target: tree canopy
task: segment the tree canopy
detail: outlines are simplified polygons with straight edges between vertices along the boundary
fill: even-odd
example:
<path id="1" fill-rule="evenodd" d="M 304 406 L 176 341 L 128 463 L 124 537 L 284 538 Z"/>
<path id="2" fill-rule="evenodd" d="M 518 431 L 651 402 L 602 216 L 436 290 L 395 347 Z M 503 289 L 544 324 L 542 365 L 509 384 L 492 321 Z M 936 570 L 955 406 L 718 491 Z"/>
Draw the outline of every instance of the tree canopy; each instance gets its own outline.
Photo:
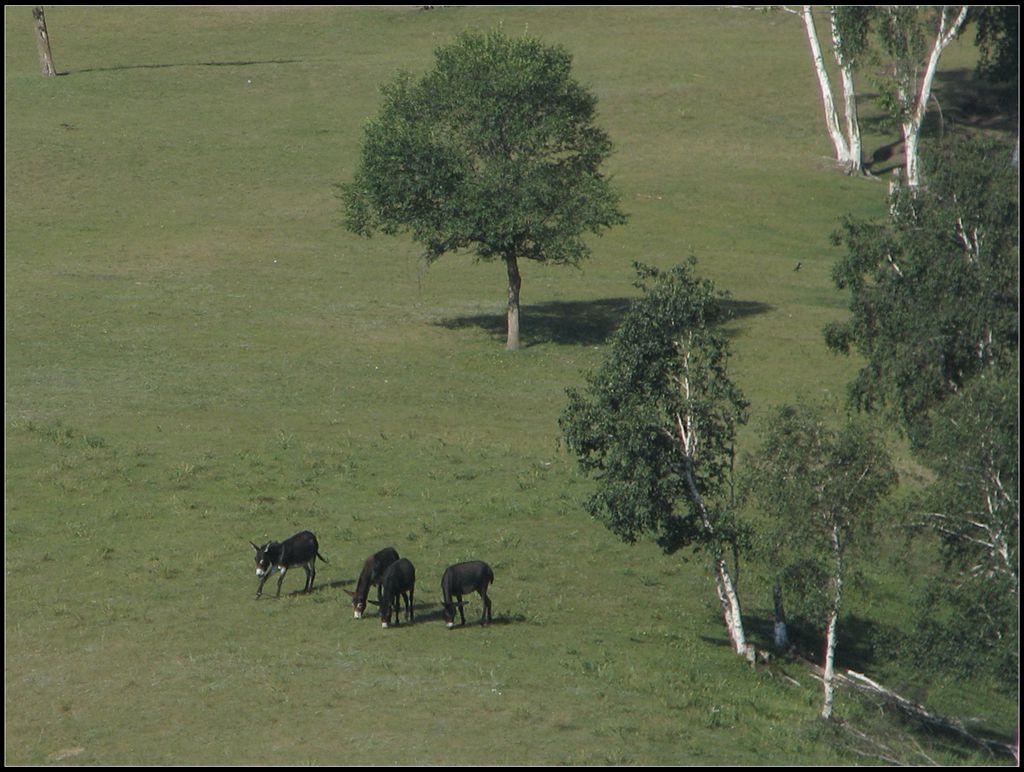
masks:
<path id="1" fill-rule="evenodd" d="M 832 271 L 837 288 L 850 290 L 851 319 L 826 327 L 826 342 L 833 351 L 845 353 L 856 348 L 867 360 L 851 387 L 851 398 L 859 408 L 889 410 L 916 443 L 922 441 L 930 411 L 984 368 L 1010 366 L 1018 345 L 1019 268 L 1017 176 L 1010 162 L 1011 148 L 992 140 L 958 138 L 928 149 L 923 160 L 929 185 L 914 196 L 902 191 L 893 202 L 891 219 L 881 222 L 847 218 L 833 239 L 848 250 Z"/>
<path id="2" fill-rule="evenodd" d="M 690 262 L 665 273 L 637 264 L 642 279 L 654 282 L 633 305 L 613 339 L 608 356 L 597 371 L 589 376 L 586 392 L 571 388 L 561 424 L 570 448 L 578 454 L 583 469 L 596 474 L 601 482 L 587 508 L 625 541 L 635 541 L 640 534 L 652 532 L 669 552 L 700 541 L 705 530 L 694 502 L 688 472 L 692 466 L 693 480 L 708 508 L 726 495 L 736 429 L 746 421 L 747 402 L 727 374 L 728 344 L 718 325 L 724 318 L 723 294 L 716 292 L 710 281 L 696 278 Z M 679 421 L 695 429 L 690 453 L 680 442 Z"/>
<path id="3" fill-rule="evenodd" d="M 888 222 L 846 221 L 835 239 L 849 250 L 833 271 L 836 285 L 850 290 L 852 318 L 826 328 L 826 341 L 834 351 L 859 350 L 867 360 L 851 387 L 851 399 L 858 407 L 887 414 L 908 434 L 915 457 L 934 473 L 934 479 L 908 499 L 905 514 L 911 527 L 937 536 L 943 554 L 942 572 L 929 580 L 917 622 L 917 651 L 943 652 L 943 659 L 963 672 L 993 662 L 1003 675 L 1016 672 L 1019 600 L 1019 179 L 1009 146 L 999 141 L 958 136 L 929 148 L 923 157 L 928 185 L 914 194 L 903 189 L 894 196 Z"/>
<path id="4" fill-rule="evenodd" d="M 848 420 L 838 431 L 828 427 L 821 415 L 807 407 L 787 406 L 780 409 L 768 423 L 764 444 L 749 462 L 749 487 L 772 522 L 764 537 L 779 576 L 804 608 L 813 609 L 812 615 L 825 626 L 826 648 L 822 718 L 831 718 L 833 702 L 833 677 L 838 623 L 844 583 L 847 578 L 850 546 L 872 532 L 874 509 L 896 483 L 897 475 L 883 442 L 863 421 Z"/>
<path id="5" fill-rule="evenodd" d="M 434 69 L 418 80 L 403 72 L 383 88 L 383 108 L 366 128 L 359 167 L 352 182 L 342 186 L 347 228 L 361 234 L 407 232 L 424 247 L 428 262 L 455 250 L 472 249 L 478 258 L 505 260 L 509 277 L 509 348 L 518 347 L 519 259 L 574 265 L 591 253 L 583 237 L 625 221 L 616 193 L 599 169 L 612 150 L 608 135 L 595 124 L 597 98 L 571 76 L 571 55 L 561 46 L 548 46 L 533 38 L 511 38 L 500 32 L 466 33 L 452 44 L 437 50 Z"/>
<path id="6" fill-rule="evenodd" d="M 913 497 L 908 506 L 911 525 L 938 535 L 941 544 L 944 580 L 930 583 L 921 611 L 919 648 L 929 653 L 940 651 L 961 672 L 991 668 L 1003 677 L 1016 675 L 1019 666 L 1019 388 L 1016 366 L 1002 372 L 982 373 L 937 409 L 926 443 L 918 455 L 936 474 L 935 481 Z"/>
<path id="7" fill-rule="evenodd" d="M 751 657 L 744 635 L 738 596 L 724 557 L 727 546 L 735 548 L 743 535 L 732 514 L 730 481 L 736 429 L 747 420 L 747 402 L 729 376 L 727 339 L 717 324 L 725 318 L 723 298 L 710 281 L 695 277 L 692 260 L 665 272 L 636 264 L 645 294 L 634 303 L 611 342 L 609 353 L 599 369 L 589 376 L 586 391 L 568 390 L 569 402 L 560 420 L 569 448 L 578 455 L 582 468 L 598 480 L 596 491 L 586 504 L 591 514 L 624 540 L 633 542 L 642 534 L 652 534 L 668 553 L 686 547 L 708 550 L 712 558 L 716 587 L 734 651 Z"/>

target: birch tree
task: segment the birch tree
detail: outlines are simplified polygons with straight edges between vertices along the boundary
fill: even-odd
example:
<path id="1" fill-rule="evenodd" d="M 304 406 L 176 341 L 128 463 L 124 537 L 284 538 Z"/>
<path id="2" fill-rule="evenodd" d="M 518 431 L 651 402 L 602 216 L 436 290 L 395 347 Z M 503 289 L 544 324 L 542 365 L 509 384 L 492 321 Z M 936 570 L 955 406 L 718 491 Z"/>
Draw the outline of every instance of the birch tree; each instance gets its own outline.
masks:
<path id="1" fill-rule="evenodd" d="M 883 73 L 879 82 L 883 104 L 900 125 L 905 152 L 904 175 L 908 188 L 915 192 L 921 185 L 919 158 L 920 135 L 940 58 L 945 49 L 960 35 L 968 16 L 969 6 L 918 7 L 914 6 L 886 6 L 877 13 Z"/>
<path id="2" fill-rule="evenodd" d="M 918 461 L 934 471 L 936 478 L 914 505 L 911 523 L 940 538 L 946 570 L 928 585 L 925 607 L 928 616 L 917 625 L 920 645 L 963 669 L 976 667 L 988 652 L 1016 653 L 1016 622 L 1019 611 L 1017 574 L 1019 530 L 1018 478 L 1019 320 L 1019 176 L 1011 161 L 1014 147 L 1006 142 L 953 135 L 940 143 L 929 143 L 921 157 L 928 185 L 914 194 L 903 190 L 892 217 L 881 223 L 847 219 L 837 238 L 849 251 L 832 272 L 837 286 L 850 292 L 850 319 L 826 328 L 826 342 L 833 351 L 849 352 L 853 347 L 864 356 L 864 364 L 850 388 L 851 402 L 860 409 L 878 412 L 906 432 Z"/>
<path id="3" fill-rule="evenodd" d="M 1016 366 L 1004 372 L 989 372 L 978 376 L 937 410 L 928 439 L 919 456 L 935 473 L 935 481 L 911 500 L 909 522 L 915 528 L 937 535 L 942 546 L 943 578 L 929 585 L 924 604 L 925 617 L 919 622 L 921 648 L 962 672 L 992 667 L 999 676 L 1015 683 L 1019 665 L 1019 386 Z"/>
<path id="4" fill-rule="evenodd" d="M 821 717 L 829 720 L 833 716 L 835 664 L 839 621 L 853 544 L 870 534 L 875 506 L 896 483 L 895 470 L 882 442 L 860 422 L 849 422 L 839 430 L 830 429 L 816 412 L 802 407 L 783 407 L 769 423 L 762 448 L 750 463 L 749 485 L 759 506 L 776 524 L 768 536 L 774 565 L 778 568 L 781 580 L 789 589 L 788 598 L 796 598 L 824 624 L 823 689 Z"/>
<path id="5" fill-rule="evenodd" d="M 569 389 L 568 404 L 559 421 L 570 450 L 578 456 L 582 469 L 597 480 L 596 490 L 586 503 L 589 513 L 628 543 L 645 533 L 653 534 L 668 554 L 687 547 L 707 552 L 727 632 L 734 651 L 751 659 L 754 651 L 745 638 L 739 594 L 726 555 L 743 543 L 743 533 L 731 513 L 728 482 L 731 475 L 736 428 L 746 422 L 746 402 L 728 374 L 728 341 L 716 325 L 724 319 L 722 297 L 709 281 L 694 276 L 694 259 L 665 273 L 638 265 L 644 295 L 634 303 L 611 342 L 609 354 L 597 371 L 588 376 L 585 390 Z"/>
<path id="6" fill-rule="evenodd" d="M 930 145 L 922 158 L 930 185 L 917 193 L 903 192 L 891 217 L 879 222 L 847 218 L 833 240 L 848 250 L 832 270 L 836 288 L 849 292 L 850 319 L 827 325 L 824 336 L 830 349 L 839 353 L 859 352 L 865 360 L 850 388 L 850 401 L 859 409 L 886 413 L 917 447 L 926 439 L 933 410 L 977 375 L 991 368 L 1004 369 L 1013 364 L 1019 342 L 1019 177 L 1011 163 L 1012 147 L 994 140 L 952 136 L 943 142 Z"/>
<path id="7" fill-rule="evenodd" d="M 813 13 L 814 6 L 804 5 L 800 10 L 811 52 L 814 67 L 822 97 L 826 126 L 835 150 L 836 162 L 849 174 L 864 173 L 863 154 L 854 80 L 854 71 L 860 56 L 866 49 L 869 9 L 856 6 L 833 6 L 828 10 L 832 53 L 840 72 L 845 123 L 841 125 L 831 82 L 819 39 Z"/>

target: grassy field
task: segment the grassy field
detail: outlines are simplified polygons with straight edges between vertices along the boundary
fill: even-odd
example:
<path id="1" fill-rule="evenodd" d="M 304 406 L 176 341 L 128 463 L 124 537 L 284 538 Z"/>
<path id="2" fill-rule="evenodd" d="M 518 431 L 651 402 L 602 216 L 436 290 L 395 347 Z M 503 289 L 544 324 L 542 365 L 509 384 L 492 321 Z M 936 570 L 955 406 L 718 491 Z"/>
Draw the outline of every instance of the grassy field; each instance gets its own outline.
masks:
<path id="1" fill-rule="evenodd" d="M 653 544 L 623 545 L 581 510 L 588 485 L 558 440 L 565 390 L 597 363 L 634 290 L 632 260 L 665 267 L 695 253 L 701 272 L 735 297 L 734 372 L 757 418 L 785 399 L 839 405 L 857 363 L 827 354 L 820 330 L 846 307 L 828 278 L 836 252 L 828 240 L 841 214 L 882 215 L 885 185 L 834 171 L 803 29 L 790 14 L 711 8 L 288 7 L 47 7 L 58 78 L 40 77 L 28 7 L 5 8 L 6 225 L 5 760 L 9 765 L 508 764 L 878 764 L 884 744 L 909 763 L 988 764 L 1003 761 L 902 724 L 843 695 L 836 710 L 877 745 L 816 721 L 820 685 L 796 664 L 756 673 L 730 652 L 703 558 L 664 557 Z M 353 173 L 362 126 L 378 109 L 378 86 L 401 67 L 420 73 L 459 31 L 500 26 L 570 48 L 577 77 L 598 95 L 600 121 L 617 146 L 609 167 L 631 221 L 594 242 L 594 258 L 578 270 L 524 265 L 523 351 L 503 351 L 503 267 L 453 255 L 424 270 L 417 245 L 395 238 L 360 239 L 344 231 L 334 187 Z M 419 575 L 416 623 L 385 631 L 373 620 L 353 621 L 347 595 L 367 554 L 390 544 L 415 563 Z M 1017 706 L 983 684 L 928 683 L 863 653 L 856 663 L 944 711 L 1010 736 Z M 312 595 L 299 595 L 301 571 L 257 603 L 250 542 L 284 538 L 303 528 L 317 532 L 324 557 Z M 475 557 L 492 563 L 495 624 L 446 631 L 438 607 L 440 574 L 448 564 Z M 891 566 L 881 564 L 849 600 L 847 632 L 898 625 L 907 615 Z M 770 589 L 752 566 L 741 584 L 750 633 L 766 646 L 771 614 Z M 942 59 L 945 74 L 969 70 L 974 48 L 961 42 Z M 868 153 L 893 142 L 867 108 Z"/>

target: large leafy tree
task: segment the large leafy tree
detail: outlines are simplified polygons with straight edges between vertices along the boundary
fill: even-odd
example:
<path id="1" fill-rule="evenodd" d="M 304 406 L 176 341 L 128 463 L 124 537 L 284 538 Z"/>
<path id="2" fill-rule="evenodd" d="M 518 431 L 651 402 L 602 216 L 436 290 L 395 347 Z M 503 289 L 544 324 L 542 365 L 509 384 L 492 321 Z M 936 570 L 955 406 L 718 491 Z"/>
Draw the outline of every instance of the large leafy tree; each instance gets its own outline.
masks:
<path id="1" fill-rule="evenodd" d="M 406 232 L 425 247 L 428 262 L 455 250 L 472 249 L 480 260 L 502 259 L 508 274 L 508 349 L 519 348 L 520 260 L 574 265 L 590 254 L 582 236 L 625 222 L 617 197 L 600 167 L 612 150 L 607 134 L 595 125 L 596 97 L 572 78 L 570 54 L 562 47 L 545 45 L 533 38 L 511 38 L 498 31 L 485 34 L 464 33 L 452 44 L 437 50 L 434 69 L 418 80 L 402 73 L 383 88 L 384 104 L 379 115 L 365 128 L 360 165 L 352 182 L 342 186 L 347 228 L 361 234 Z"/>
<path id="2" fill-rule="evenodd" d="M 635 301 L 613 338 L 608 355 L 598 370 L 588 376 L 585 390 L 570 389 L 568 403 L 560 421 L 568 446 L 578 457 L 583 470 L 597 479 L 596 490 L 586 504 L 591 514 L 624 540 L 633 543 L 641 534 L 653 534 L 668 553 L 688 546 L 710 554 L 716 589 L 734 651 L 749 657 L 751 652 L 745 638 L 738 595 L 725 557 L 743 536 L 731 516 L 730 480 L 735 432 L 746 419 L 746 402 L 728 374 L 728 341 L 718 325 L 724 317 L 722 298 L 710 281 L 695 277 L 692 261 L 665 272 L 637 265 L 645 294 Z"/>
<path id="3" fill-rule="evenodd" d="M 825 630 L 824 689 L 821 716 L 829 720 L 833 712 L 835 656 L 844 583 L 848 577 L 852 546 L 872 533 L 873 515 L 880 500 L 896 483 L 896 472 L 882 441 L 863 421 L 849 421 L 839 429 L 831 429 L 820 414 L 803 406 L 788 406 L 779 410 L 768 424 L 763 445 L 750 461 L 749 486 L 760 506 L 773 522 L 764 534 L 781 580 L 812 614 L 820 618 Z"/>
<path id="4" fill-rule="evenodd" d="M 931 149 L 924 159 L 928 187 L 914 195 L 904 192 L 893 203 L 890 219 L 880 222 L 847 218 L 833 239 L 848 251 L 832 271 L 837 288 L 849 290 L 851 318 L 826 327 L 826 342 L 834 352 L 861 352 L 866 361 L 851 387 L 851 396 L 857 407 L 889 411 L 917 445 L 924 441 L 932 410 L 982 370 L 1010 367 L 1018 345 L 1019 270 L 1017 173 L 1010 162 L 1011 148 L 995 141 L 958 138 Z"/>
<path id="5" fill-rule="evenodd" d="M 888 223 L 847 220 L 837 240 L 849 250 L 833 272 L 838 287 L 850 289 L 852 318 L 826 329 L 826 340 L 835 351 L 859 350 L 867 360 L 851 387 L 851 399 L 862 408 L 884 412 L 906 431 L 917 458 L 935 473 L 935 480 L 912 502 L 911 522 L 940 537 L 945 559 L 944 571 L 929 584 L 923 642 L 947 652 L 971 652 L 964 660 L 1015 649 L 1018 604 L 1019 474 L 1019 227 L 1018 176 L 1009 146 L 995 141 L 959 138 L 932 148 L 923 158 L 928 186 L 915 195 L 904 191 L 893 200 Z"/>

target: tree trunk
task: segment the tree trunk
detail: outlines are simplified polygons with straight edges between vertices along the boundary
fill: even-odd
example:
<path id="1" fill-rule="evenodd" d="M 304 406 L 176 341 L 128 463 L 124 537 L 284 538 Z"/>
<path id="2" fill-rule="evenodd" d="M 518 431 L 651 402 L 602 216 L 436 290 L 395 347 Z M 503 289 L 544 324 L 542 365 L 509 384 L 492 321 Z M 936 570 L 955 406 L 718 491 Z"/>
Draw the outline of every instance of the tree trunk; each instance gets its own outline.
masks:
<path id="1" fill-rule="evenodd" d="M 835 573 L 833 579 L 833 595 L 828 615 L 826 630 L 825 657 L 823 672 L 823 680 L 824 692 L 821 718 L 827 720 L 831 719 L 833 708 L 835 664 L 835 652 L 837 637 L 838 618 L 842 592 L 842 552 L 838 527 L 834 526 L 832 532 L 832 537 L 835 565 Z"/>
<path id="2" fill-rule="evenodd" d="M 847 66 L 843 66 L 841 72 L 844 95 L 844 109 L 846 120 L 847 137 L 849 145 L 848 173 L 853 174 L 864 174 L 864 168 L 862 143 L 852 70 Z"/>
<path id="3" fill-rule="evenodd" d="M 692 432 L 687 430 L 687 422 L 678 413 L 676 417 L 681 449 L 684 455 L 684 465 L 685 477 L 691 500 L 697 509 L 703 525 L 713 545 L 713 558 L 715 574 L 716 590 L 722 606 L 724 620 L 734 651 L 753 662 L 755 655 L 754 647 L 746 643 L 739 598 L 717 539 L 714 526 L 693 472 L 692 443 L 695 439 Z"/>
<path id="4" fill-rule="evenodd" d="M 918 158 L 919 136 L 939 59 L 943 51 L 957 36 L 965 23 L 969 6 L 962 6 L 953 22 L 949 22 L 949 7 L 942 7 L 939 30 L 931 50 L 920 86 L 912 84 L 916 89 L 916 100 L 909 112 L 902 124 L 905 147 L 905 159 L 906 183 L 911 190 L 916 190 L 920 185 Z M 909 91 L 902 96 L 909 96 Z"/>
<path id="5" fill-rule="evenodd" d="M 856 101 L 856 97 L 852 73 L 848 67 L 842 67 L 842 75 L 844 94 L 844 109 L 846 118 L 847 134 L 849 146 L 849 156 L 847 166 L 848 174 L 864 174 L 864 169 L 862 143 Z"/>
<path id="6" fill-rule="evenodd" d="M 841 78 L 843 87 L 844 111 L 846 122 L 846 135 L 848 154 L 846 169 L 848 174 L 860 174 L 864 173 L 861 133 L 857 108 L 855 86 L 853 78 L 853 69 L 849 61 L 844 61 L 840 55 L 840 34 L 836 21 L 835 8 L 831 12 L 831 22 L 833 50 L 836 61 L 840 68 Z"/>
<path id="7" fill-rule="evenodd" d="M 777 581 L 775 584 L 773 593 L 774 597 L 775 618 L 774 631 L 774 646 L 777 651 L 785 651 L 789 648 L 788 633 L 783 603 L 783 597 L 781 583 Z"/>
<path id="8" fill-rule="evenodd" d="M 902 132 L 904 139 L 905 163 L 905 173 L 906 183 L 910 189 L 916 190 L 920 187 L 919 154 L 918 150 L 919 142 L 920 124 L 912 120 L 902 124 Z"/>
<path id="9" fill-rule="evenodd" d="M 520 299 L 521 279 L 517 259 L 514 255 L 505 259 L 508 276 L 507 340 L 506 350 L 518 350 L 520 346 Z"/>
<path id="10" fill-rule="evenodd" d="M 739 598 L 734 586 L 725 561 L 721 554 L 716 554 L 714 558 L 716 578 L 716 586 L 722 606 L 724 619 L 734 651 L 752 661 L 755 655 L 754 648 L 746 643 Z"/>
<path id="11" fill-rule="evenodd" d="M 802 14 L 822 97 L 825 115 L 826 126 L 834 147 L 837 162 L 848 169 L 851 161 L 850 149 L 841 129 L 832 93 L 831 83 L 826 69 L 817 34 L 812 12 L 812 6 L 802 6 Z"/>
<path id="12" fill-rule="evenodd" d="M 35 21 L 35 26 L 37 46 L 39 53 L 43 77 L 53 77 L 57 75 L 53 60 L 50 43 L 45 20 L 44 11 L 42 6 L 35 6 L 32 11 L 33 17 Z"/>

